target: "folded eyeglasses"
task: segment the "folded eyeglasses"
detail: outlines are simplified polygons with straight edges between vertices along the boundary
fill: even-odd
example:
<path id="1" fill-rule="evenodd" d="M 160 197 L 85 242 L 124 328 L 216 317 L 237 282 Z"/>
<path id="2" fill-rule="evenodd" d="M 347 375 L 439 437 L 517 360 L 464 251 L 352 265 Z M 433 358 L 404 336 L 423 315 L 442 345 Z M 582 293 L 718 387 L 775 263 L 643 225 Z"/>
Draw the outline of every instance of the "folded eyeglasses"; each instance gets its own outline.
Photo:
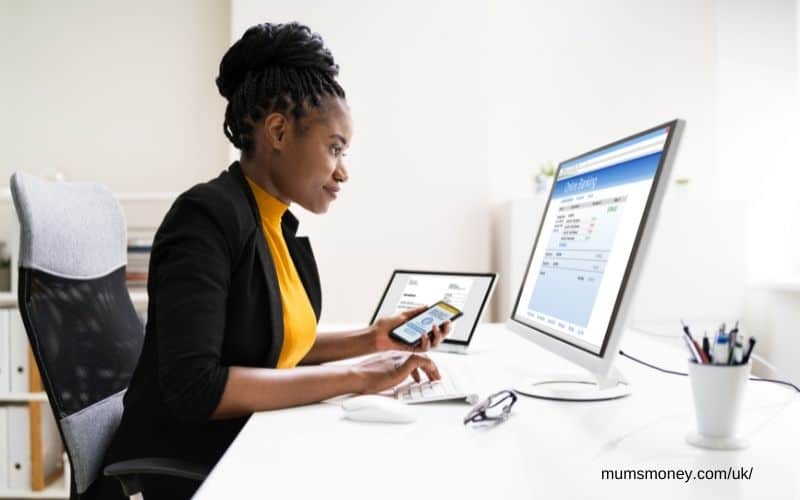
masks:
<path id="1" fill-rule="evenodd" d="M 479 403 L 468 413 L 464 419 L 464 425 L 471 423 L 475 423 L 485 421 L 494 421 L 498 423 L 506 420 L 510 414 L 510 410 L 519 397 L 512 390 L 503 390 L 491 395 L 485 400 Z"/>

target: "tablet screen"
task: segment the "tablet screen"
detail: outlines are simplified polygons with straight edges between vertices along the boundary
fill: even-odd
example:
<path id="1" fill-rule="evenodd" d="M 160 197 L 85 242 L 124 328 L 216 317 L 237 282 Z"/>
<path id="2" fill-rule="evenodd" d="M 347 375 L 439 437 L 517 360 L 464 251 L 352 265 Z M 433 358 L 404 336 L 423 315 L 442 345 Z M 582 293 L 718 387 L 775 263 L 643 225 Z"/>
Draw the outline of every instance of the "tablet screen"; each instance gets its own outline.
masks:
<path id="1" fill-rule="evenodd" d="M 467 345 L 471 339 L 475 327 L 480 318 L 494 283 L 496 274 L 447 273 L 416 271 L 395 271 L 386 289 L 378 307 L 370 323 L 381 317 L 390 316 L 400 312 L 422 306 L 429 306 L 442 300 L 463 311 L 463 316 L 454 322 L 452 330 L 444 342 Z"/>

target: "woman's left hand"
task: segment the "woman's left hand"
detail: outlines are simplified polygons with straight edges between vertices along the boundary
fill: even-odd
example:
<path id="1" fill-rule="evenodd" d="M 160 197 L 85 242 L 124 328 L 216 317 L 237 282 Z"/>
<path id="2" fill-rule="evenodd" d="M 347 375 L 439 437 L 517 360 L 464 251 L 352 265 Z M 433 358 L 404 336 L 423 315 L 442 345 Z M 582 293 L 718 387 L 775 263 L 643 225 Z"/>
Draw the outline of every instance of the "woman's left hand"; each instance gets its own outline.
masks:
<path id="1" fill-rule="evenodd" d="M 429 306 L 422 306 L 417 308 L 401 312 L 395 315 L 378 319 L 371 327 L 376 351 L 397 350 L 402 350 L 416 352 L 424 352 L 439 345 L 446 336 L 450 333 L 452 326 L 449 320 L 442 324 L 441 327 L 434 325 L 431 336 L 423 335 L 420 344 L 416 348 L 395 340 L 388 335 L 391 331 L 411 318 L 425 311 Z"/>

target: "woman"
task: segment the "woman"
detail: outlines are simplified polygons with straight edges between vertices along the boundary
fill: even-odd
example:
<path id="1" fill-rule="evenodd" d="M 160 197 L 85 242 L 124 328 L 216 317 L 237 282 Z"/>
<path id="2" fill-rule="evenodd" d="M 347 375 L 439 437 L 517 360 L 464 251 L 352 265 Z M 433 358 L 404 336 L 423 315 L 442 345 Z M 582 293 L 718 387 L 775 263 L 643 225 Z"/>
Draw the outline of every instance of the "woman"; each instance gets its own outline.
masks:
<path id="1" fill-rule="evenodd" d="M 319 36 L 298 23 L 254 25 L 223 56 L 217 81 L 218 90 L 228 101 L 223 128 L 226 136 L 241 152 L 240 159 L 214 179 L 180 195 L 163 220 L 154 240 L 150 266 L 148 320 L 143 350 L 124 400 L 124 414 L 105 463 L 140 457 L 171 457 L 208 465 L 216 463 L 252 412 L 301 405 L 348 393 L 374 393 L 395 386 L 408 377 L 439 379 L 435 364 L 424 355 L 410 352 L 389 338 L 389 331 L 422 309 L 382 319 L 362 330 L 316 334 L 321 308 L 320 283 L 308 238 L 295 237 L 298 221 L 287 209 L 294 202 L 314 213 L 325 213 L 349 177 L 343 158 L 352 138 L 351 120 L 344 92 L 335 79 L 339 69 Z M 167 478 L 144 477 L 145 499 L 188 497 L 198 485 Z M 319 366 L 322 362 L 380 352 L 351 367 Z M 449 323 L 434 329 L 432 339 L 424 338 L 420 352 L 437 345 L 450 330 Z"/>

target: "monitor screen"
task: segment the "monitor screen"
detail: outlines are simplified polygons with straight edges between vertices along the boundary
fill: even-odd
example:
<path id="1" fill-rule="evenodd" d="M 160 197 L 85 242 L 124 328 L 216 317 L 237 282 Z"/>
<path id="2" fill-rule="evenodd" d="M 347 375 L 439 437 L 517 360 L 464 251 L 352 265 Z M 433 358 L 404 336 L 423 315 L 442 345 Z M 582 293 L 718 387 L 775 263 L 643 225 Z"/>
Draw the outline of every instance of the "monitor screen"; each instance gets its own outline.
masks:
<path id="1" fill-rule="evenodd" d="M 599 356 L 603 355 L 647 213 L 670 134 L 671 124 L 633 136 L 561 163 L 555 175 L 555 181 L 512 314 L 512 319 L 553 337 Z"/>

